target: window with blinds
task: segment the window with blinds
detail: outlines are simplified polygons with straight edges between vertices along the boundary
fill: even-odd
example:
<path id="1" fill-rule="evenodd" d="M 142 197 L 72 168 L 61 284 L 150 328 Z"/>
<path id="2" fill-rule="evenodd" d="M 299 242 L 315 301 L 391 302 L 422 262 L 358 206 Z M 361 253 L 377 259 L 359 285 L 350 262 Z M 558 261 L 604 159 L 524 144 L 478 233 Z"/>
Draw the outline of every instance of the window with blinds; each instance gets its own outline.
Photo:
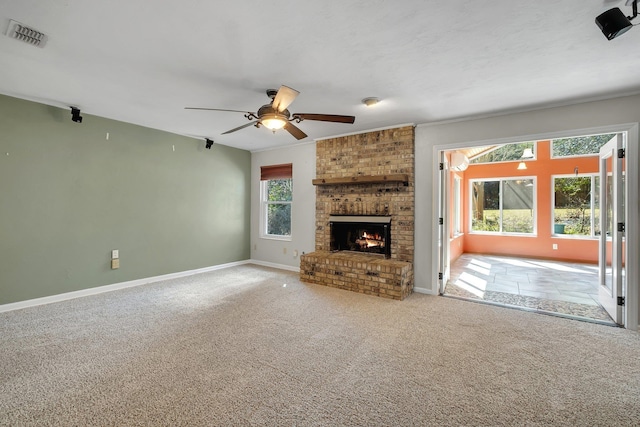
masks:
<path id="1" fill-rule="evenodd" d="M 281 165 L 261 166 L 261 236 L 265 238 L 284 239 L 291 239 L 291 213 L 293 197 L 292 186 L 292 164 L 279 164 Z"/>

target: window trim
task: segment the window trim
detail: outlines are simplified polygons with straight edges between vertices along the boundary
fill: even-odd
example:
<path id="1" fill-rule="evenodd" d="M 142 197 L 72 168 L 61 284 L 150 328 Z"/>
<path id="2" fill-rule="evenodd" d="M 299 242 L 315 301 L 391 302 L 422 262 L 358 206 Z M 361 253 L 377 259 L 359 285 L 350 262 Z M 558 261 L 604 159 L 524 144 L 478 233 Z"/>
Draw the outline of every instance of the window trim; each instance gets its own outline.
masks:
<path id="1" fill-rule="evenodd" d="M 468 228 L 469 234 L 475 234 L 480 235 L 484 234 L 489 235 L 509 236 L 518 237 L 537 237 L 538 206 L 537 201 L 537 176 L 511 176 L 507 177 L 491 177 L 468 179 L 468 205 L 467 209 L 468 217 Z M 533 183 L 532 194 L 533 208 L 533 228 L 531 233 L 515 232 L 503 231 L 503 181 L 526 180 L 530 179 Z M 500 231 L 495 231 L 473 230 L 473 183 L 478 182 L 487 182 L 490 181 L 499 181 L 499 211 Z"/>
<path id="2" fill-rule="evenodd" d="M 593 154 L 582 154 L 563 156 L 553 156 L 552 149 L 550 149 L 550 159 L 554 160 L 567 159 L 583 158 L 590 157 L 599 157 L 599 153 Z"/>

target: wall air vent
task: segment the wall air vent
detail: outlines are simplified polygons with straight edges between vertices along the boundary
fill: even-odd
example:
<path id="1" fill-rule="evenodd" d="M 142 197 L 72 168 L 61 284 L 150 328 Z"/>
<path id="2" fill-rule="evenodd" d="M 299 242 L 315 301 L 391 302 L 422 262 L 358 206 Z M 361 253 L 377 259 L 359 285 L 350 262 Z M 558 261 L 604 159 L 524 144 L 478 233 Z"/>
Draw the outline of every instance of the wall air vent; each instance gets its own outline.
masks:
<path id="1" fill-rule="evenodd" d="M 9 25 L 5 34 L 9 37 L 22 41 L 31 45 L 39 47 L 43 47 L 46 43 L 47 39 L 46 35 L 32 28 L 26 26 L 14 20 L 10 20 Z"/>

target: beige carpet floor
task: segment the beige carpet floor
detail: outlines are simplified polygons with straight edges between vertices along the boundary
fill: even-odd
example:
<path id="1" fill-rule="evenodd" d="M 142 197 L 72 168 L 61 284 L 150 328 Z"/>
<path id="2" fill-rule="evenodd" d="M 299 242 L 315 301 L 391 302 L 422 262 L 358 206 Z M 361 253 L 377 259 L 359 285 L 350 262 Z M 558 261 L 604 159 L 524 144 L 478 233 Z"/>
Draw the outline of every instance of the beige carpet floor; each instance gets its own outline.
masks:
<path id="1" fill-rule="evenodd" d="M 631 426 L 640 424 L 640 334 L 627 330 L 442 297 L 413 294 L 402 303 L 299 282 L 295 273 L 247 265 L 185 278 L 0 314 L 0 425 L 105 426 L 141 425 L 268 426 L 344 425 L 348 426 L 475 425 Z"/>

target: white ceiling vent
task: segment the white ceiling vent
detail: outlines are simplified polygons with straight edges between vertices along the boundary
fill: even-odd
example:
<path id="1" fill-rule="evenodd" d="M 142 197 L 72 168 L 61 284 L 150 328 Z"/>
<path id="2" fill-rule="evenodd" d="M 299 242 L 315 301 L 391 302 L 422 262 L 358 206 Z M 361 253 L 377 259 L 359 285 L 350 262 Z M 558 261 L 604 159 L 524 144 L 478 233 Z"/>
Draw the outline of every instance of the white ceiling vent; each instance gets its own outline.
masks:
<path id="1" fill-rule="evenodd" d="M 47 39 L 46 35 L 32 28 L 26 26 L 14 20 L 10 20 L 9 25 L 5 34 L 9 37 L 13 38 L 38 47 L 43 47 L 46 43 Z"/>

